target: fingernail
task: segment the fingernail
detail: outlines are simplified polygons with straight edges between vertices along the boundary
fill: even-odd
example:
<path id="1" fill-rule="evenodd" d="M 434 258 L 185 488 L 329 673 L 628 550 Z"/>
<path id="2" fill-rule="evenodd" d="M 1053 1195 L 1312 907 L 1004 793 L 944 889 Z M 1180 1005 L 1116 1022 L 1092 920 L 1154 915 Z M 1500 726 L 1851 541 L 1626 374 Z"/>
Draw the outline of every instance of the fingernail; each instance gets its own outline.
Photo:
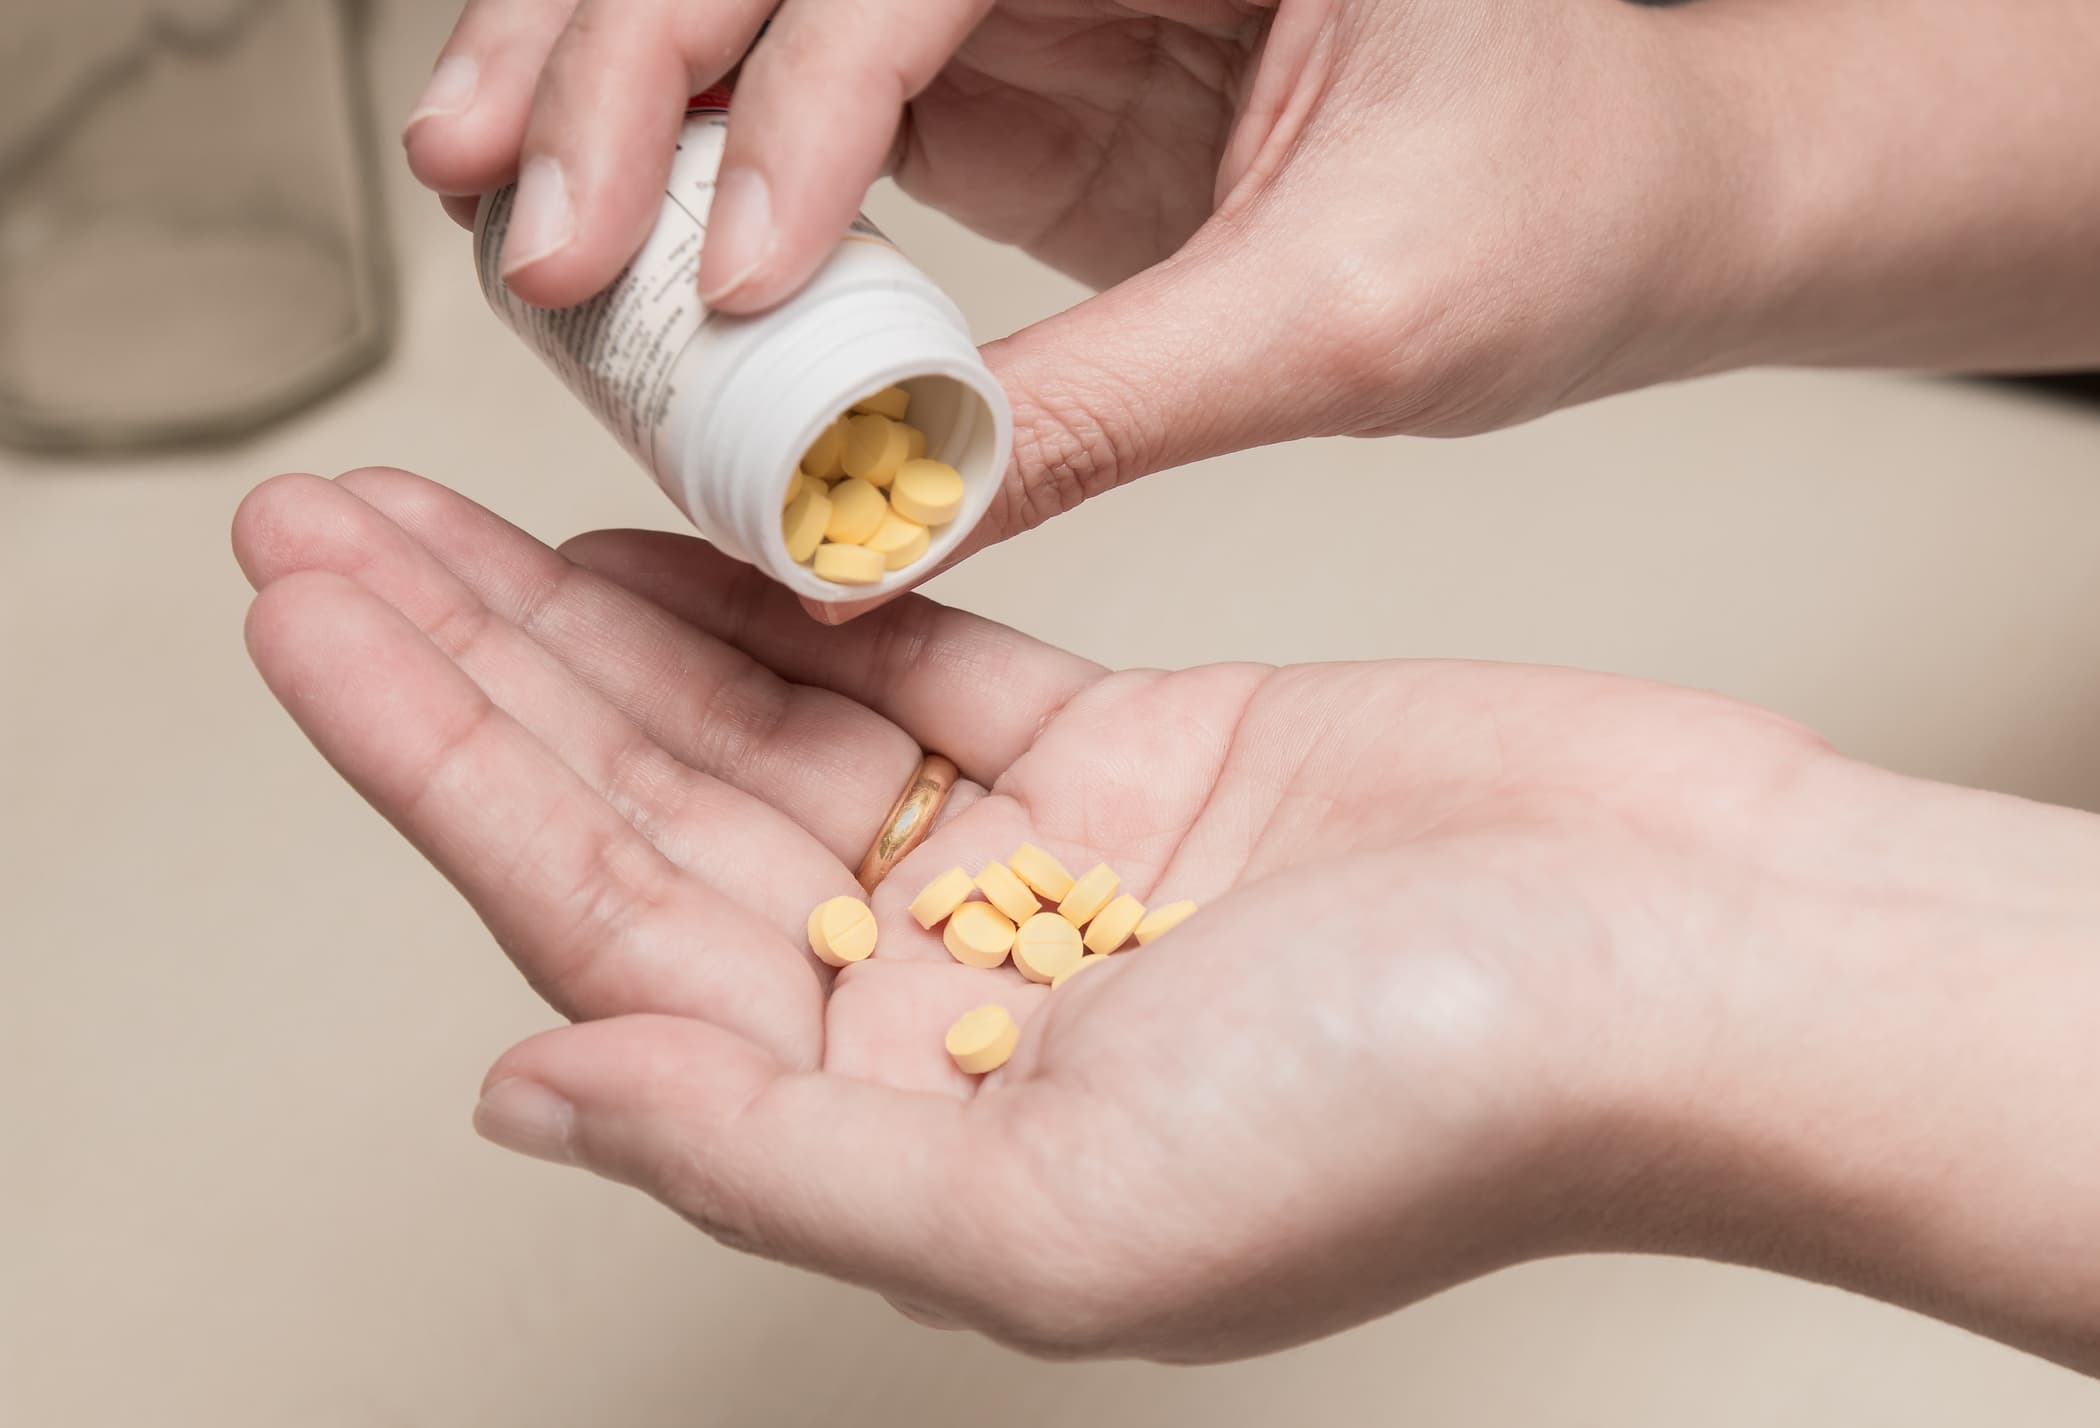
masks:
<path id="1" fill-rule="evenodd" d="M 509 276 L 564 249 L 574 235 L 574 218 L 564 172 L 559 160 L 547 155 L 539 155 L 526 159 L 522 167 L 508 232 L 504 241 L 503 276 Z"/>
<path id="2" fill-rule="evenodd" d="M 811 613 L 821 623 L 828 626 L 838 626 L 844 618 L 843 607 L 834 604 L 821 602 L 811 605 Z"/>
<path id="3" fill-rule="evenodd" d="M 461 227 L 471 231 L 475 225 L 479 209 L 480 195 L 444 195 L 439 199 L 444 212 Z"/>
<path id="4" fill-rule="evenodd" d="M 729 295 L 749 280 L 771 255 L 777 242 L 771 215 L 769 186 L 763 176 L 754 169 L 739 167 L 725 171 L 718 177 L 709 213 L 705 255 L 715 273 L 728 273 L 728 278 L 700 291 L 703 302 L 714 303 Z"/>
<path id="5" fill-rule="evenodd" d="M 473 1123 L 477 1133 L 496 1144 L 525 1155 L 560 1164 L 576 1164 L 571 1145 L 575 1116 L 573 1105 L 536 1082 L 518 1077 L 497 1082 L 484 1092 L 474 1112 Z"/>
<path id="6" fill-rule="evenodd" d="M 403 139 L 424 119 L 460 114 L 472 104 L 478 85 L 478 63 L 468 55 L 456 55 L 445 58 L 437 65 L 403 128 Z"/>

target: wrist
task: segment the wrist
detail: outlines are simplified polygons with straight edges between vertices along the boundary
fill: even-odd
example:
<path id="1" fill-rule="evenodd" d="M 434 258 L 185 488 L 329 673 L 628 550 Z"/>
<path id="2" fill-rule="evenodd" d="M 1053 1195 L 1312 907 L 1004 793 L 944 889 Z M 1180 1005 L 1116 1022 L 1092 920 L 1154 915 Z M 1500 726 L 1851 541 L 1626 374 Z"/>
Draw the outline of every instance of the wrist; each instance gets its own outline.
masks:
<path id="1" fill-rule="evenodd" d="M 2100 1367 L 2100 1261 L 2086 1254 L 2100 1182 L 2100 1134 L 2091 1129 L 2091 1088 L 2100 1077 L 2100 818 L 2004 797 L 1918 782 L 1832 758 L 1805 779 L 1758 882 L 1749 955 L 1699 961 L 1667 992 L 1672 1044 L 1613 1105 L 1634 1168 L 1605 1236 L 1619 1246 L 1731 1260 L 1833 1283 L 1931 1313 L 2088 1369 Z"/>
<path id="2" fill-rule="evenodd" d="M 1726 135 L 1725 229 L 1705 256 L 1716 309 L 1709 313 L 1706 369 L 1765 364 L 2033 370 L 2100 362 L 2100 171 L 2091 163 L 2090 135 L 2100 123 L 2100 90 L 2090 80 L 2100 56 L 2100 21 L 2082 0 L 2062 0 L 1988 12 L 1911 0 L 1852 0 L 1812 7 L 1735 5 L 1722 1 L 1648 14 L 1681 45 L 1683 72 Z"/>

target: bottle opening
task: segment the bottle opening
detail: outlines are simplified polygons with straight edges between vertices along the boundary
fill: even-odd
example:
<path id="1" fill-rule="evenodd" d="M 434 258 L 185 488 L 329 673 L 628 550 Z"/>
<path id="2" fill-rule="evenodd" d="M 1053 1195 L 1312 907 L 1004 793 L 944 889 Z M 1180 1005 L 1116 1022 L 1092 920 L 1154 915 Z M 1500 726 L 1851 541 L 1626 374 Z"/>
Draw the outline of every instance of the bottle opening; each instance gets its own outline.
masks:
<path id="1" fill-rule="evenodd" d="M 924 434 L 924 457 L 952 467 L 962 479 L 961 505 L 951 519 L 931 527 L 924 553 L 870 583 L 841 583 L 821 577 L 808 563 L 795 561 L 785 515 L 773 538 L 774 552 L 789 572 L 790 587 L 817 598 L 841 601 L 869 598 L 920 580 L 948 556 L 985 513 L 1004 476 L 1000 416 L 984 389 L 989 373 L 972 381 L 938 371 L 906 376 L 901 374 L 844 398 L 835 408 L 813 414 L 797 449 L 806 452 L 833 421 L 857 403 L 891 387 L 901 387 L 910 399 L 903 424 Z M 800 458 L 781 472 L 775 489 L 786 491 L 799 477 Z M 885 496 L 896 502 L 894 478 L 886 485 Z"/>
<path id="2" fill-rule="evenodd" d="M 911 424 L 926 434 L 928 456 L 953 466 L 969 480 L 971 471 L 985 468 L 993 458 L 995 424 L 986 401 L 972 388 L 947 376 L 927 375 L 899 383 L 911 395 Z"/>

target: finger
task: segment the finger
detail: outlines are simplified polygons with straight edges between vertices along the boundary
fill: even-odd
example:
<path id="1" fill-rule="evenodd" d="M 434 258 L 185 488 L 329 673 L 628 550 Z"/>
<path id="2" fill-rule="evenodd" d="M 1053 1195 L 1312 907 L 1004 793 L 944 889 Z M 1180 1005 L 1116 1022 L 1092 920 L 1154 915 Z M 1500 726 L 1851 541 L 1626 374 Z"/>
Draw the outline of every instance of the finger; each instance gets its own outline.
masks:
<path id="1" fill-rule="evenodd" d="M 501 186 L 516 177 L 520 145 L 542 66 L 575 7 L 576 0 L 468 0 L 403 130 L 402 139 L 411 171 L 424 184 L 443 195 L 479 194 Z"/>
<path id="2" fill-rule="evenodd" d="M 1323 314 L 1336 304 L 1328 279 L 1309 278 L 1289 259 L 1274 221 L 1261 218 L 1213 221 L 1178 255 L 1077 306 L 984 348 L 984 357 L 1008 393 L 1014 413 L 1014 453 L 1001 493 L 982 522 L 943 566 L 1031 528 L 1131 479 L 1207 457 L 1297 437 L 1351 429 L 1364 380 L 1361 345 L 1329 341 Z M 830 606 L 822 618 L 840 623 L 883 604 Z"/>
<path id="3" fill-rule="evenodd" d="M 700 6 L 685 0 L 583 0 L 546 60 L 522 142 L 519 187 L 502 259 L 502 273 L 518 295 L 539 306 L 567 306 L 595 294 L 615 277 L 648 235 L 657 218 L 689 95 L 715 82 L 738 62 L 764 20 L 773 0 L 719 0 Z"/>
<path id="4" fill-rule="evenodd" d="M 463 229 L 472 230 L 477 216 L 480 197 L 473 195 L 449 195 L 440 195 L 440 206 L 448 217 Z"/>
<path id="5" fill-rule="evenodd" d="M 521 628 L 678 760 L 782 811 L 848 867 L 858 864 L 895 797 L 917 768 L 921 751 L 909 735 L 869 709 L 828 691 L 788 683 L 752 659 L 620 586 L 576 565 L 464 497 L 403 471 L 368 469 L 345 474 L 337 483 L 383 513 L 454 573 L 491 610 Z"/>
<path id="6" fill-rule="evenodd" d="M 657 1017 L 638 1017 L 552 1031 L 512 1049 L 490 1071 L 474 1120 L 480 1133 L 509 1149 L 588 1169 L 654 1195 L 724 1243 L 845 1279 L 964 1320 L 983 1323 L 997 1295 L 1026 1292 L 1012 1277 L 997 1222 L 1010 1206 L 1055 1200 L 1023 1182 L 994 1127 L 1002 1112 L 989 1096 L 972 1103 L 832 1074 L 785 1074 L 757 1049 L 713 1027 Z"/>
<path id="7" fill-rule="evenodd" d="M 1320 316 L 1335 307 L 1333 277 L 1309 281 L 1290 260 L 1268 202 L 1249 215 L 1211 221 L 1180 254 L 1085 302 L 982 349 L 1013 404 L 1014 450 L 1001 492 L 982 522 L 924 579 L 1132 479 L 1215 455 L 1294 438 L 1354 429 L 1371 365 L 1360 345 L 1331 340 L 1331 332 L 1348 330 Z M 891 605 L 902 591 L 871 600 L 805 606 L 822 623 L 844 624 Z"/>
<path id="8" fill-rule="evenodd" d="M 923 0 L 907 5 L 859 0 L 787 0 L 741 70 L 699 271 L 699 287 L 704 299 L 730 312 L 756 312 L 779 302 L 800 287 L 834 248 L 890 156 L 904 105 L 933 79 L 990 7 L 990 0 Z"/>
<path id="9" fill-rule="evenodd" d="M 329 762 L 460 889 L 536 988 L 569 1016 L 595 1017 L 649 1009 L 712 1018 L 794 1065 L 810 1065 L 821 1050 L 822 986 L 818 976 L 749 913 L 682 876 L 601 799 L 498 707 L 399 613 L 353 583 L 331 573 L 303 572 L 281 578 L 258 593 L 246 624 L 249 649 L 266 682 Z"/>
<path id="10" fill-rule="evenodd" d="M 486 693 L 679 867 L 755 911 L 789 945 L 801 945 L 808 910 L 827 897 L 857 891 L 841 862 L 778 810 L 683 765 L 571 672 L 551 652 L 487 608 L 457 577 L 409 535 L 350 491 L 312 475 L 290 475 L 267 482 L 246 498 L 235 517 L 235 545 L 244 569 L 258 589 L 299 570 L 324 570 L 349 578 L 399 611 Z"/>
<path id="11" fill-rule="evenodd" d="M 759 572 L 692 538 L 646 531 L 608 531 L 577 537 L 562 548 L 569 558 L 614 580 L 792 680 L 835 691 L 891 720 L 921 746 L 947 754 L 973 780 L 990 786 L 1024 752 L 1053 713 L 1104 675 L 1100 666 L 978 617 L 914 595 L 842 630 L 811 623 L 792 594 Z"/>

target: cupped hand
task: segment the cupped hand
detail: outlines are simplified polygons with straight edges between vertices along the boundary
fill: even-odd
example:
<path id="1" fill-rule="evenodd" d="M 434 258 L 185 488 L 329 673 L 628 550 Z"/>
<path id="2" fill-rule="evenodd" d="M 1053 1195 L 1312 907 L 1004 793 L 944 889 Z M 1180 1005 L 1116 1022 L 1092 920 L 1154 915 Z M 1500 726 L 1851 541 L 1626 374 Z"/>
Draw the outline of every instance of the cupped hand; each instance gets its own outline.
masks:
<path id="1" fill-rule="evenodd" d="M 1714 697 L 1562 671 L 1438 662 L 1111 672 L 983 620 L 912 596 L 842 630 L 815 626 L 764 577 L 680 536 L 612 531 L 549 549 L 459 496 L 400 470 L 363 470 L 333 480 L 287 475 L 258 488 L 238 513 L 235 546 L 257 594 L 247 632 L 262 675 L 326 757 L 461 889 L 529 980 L 574 1023 L 513 1048 L 491 1070 L 478 1123 L 495 1140 L 641 1187 L 722 1240 L 876 1288 L 906 1309 L 1044 1352 L 1221 1358 L 1317 1336 L 1502 1264 L 1591 1242 L 1600 1187 L 1627 1169 L 1610 1086 L 1654 1073 L 1637 1034 L 1689 960 L 1740 961 L 1789 788 L 1828 752 L 1788 723 Z M 1194 919 L 1056 991 L 955 963 L 904 907 L 936 872 L 1002 857 L 1026 839 L 1078 869 L 1106 860 L 1142 900 L 1196 899 Z M 833 975 L 803 947 L 807 910 L 838 893 L 925 747 L 954 757 L 965 776 L 934 833 L 872 895 L 882 939 L 874 958 Z M 978 1083 L 944 1057 L 943 1031 L 963 1010 L 1002 1002 L 1024 1023 L 1019 1053 Z"/>
<path id="2" fill-rule="evenodd" d="M 477 193 L 523 174 L 519 209 L 505 259 L 508 282 L 531 302 L 578 302 L 614 277 L 653 223 L 685 95 L 743 63 L 700 285 L 726 311 L 757 311 L 794 291 L 833 247 L 869 184 L 887 166 L 915 196 L 1108 292 L 986 349 L 1016 408 L 1016 463 L 976 546 L 1016 533 L 1122 481 L 1212 454 L 1313 434 L 1476 432 L 1598 395 L 1706 368 L 1735 353 L 1736 323 L 1766 295 L 1773 216 L 1754 155 L 1759 126 L 1730 109 L 1728 73 L 1753 51 L 1727 17 L 1599 0 L 1549 5 L 1447 0 L 786 0 L 654 0 L 470 0 L 404 139 L 416 174 L 443 194 Z"/>

